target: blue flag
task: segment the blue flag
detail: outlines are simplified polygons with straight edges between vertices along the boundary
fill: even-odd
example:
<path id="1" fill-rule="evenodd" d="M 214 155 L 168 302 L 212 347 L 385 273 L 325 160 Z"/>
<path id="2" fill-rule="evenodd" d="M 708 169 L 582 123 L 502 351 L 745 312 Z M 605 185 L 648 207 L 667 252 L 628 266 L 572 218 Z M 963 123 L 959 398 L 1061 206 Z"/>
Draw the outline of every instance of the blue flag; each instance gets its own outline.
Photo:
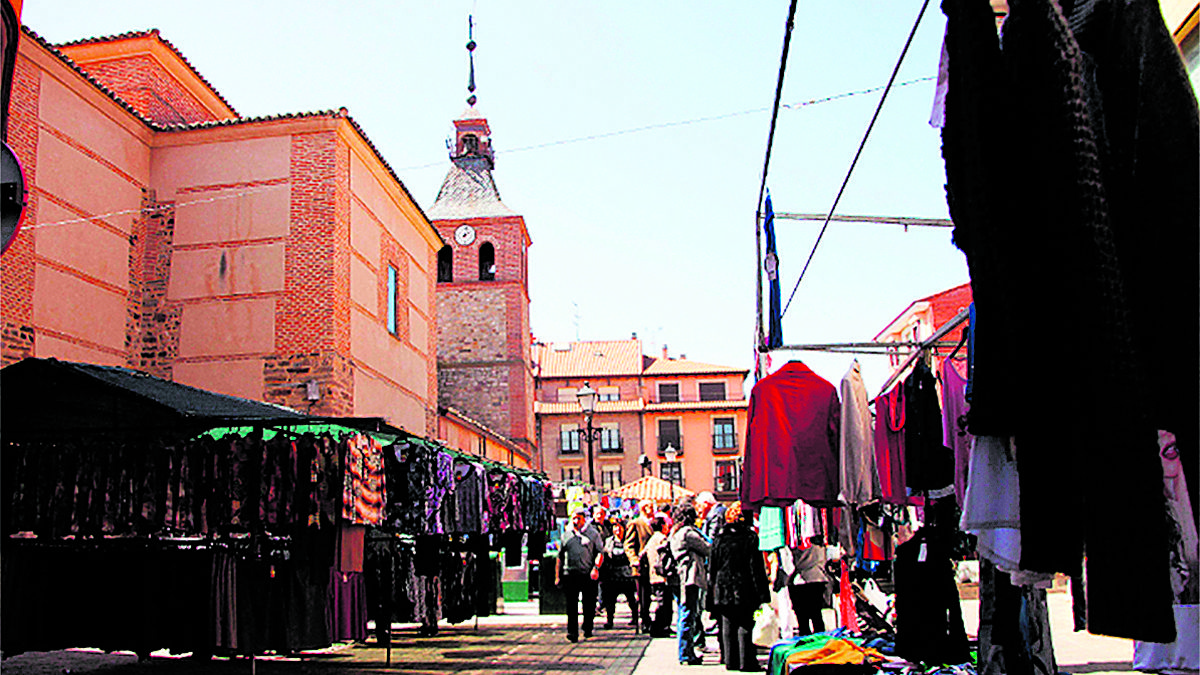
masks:
<path id="1" fill-rule="evenodd" d="M 767 238 L 764 266 L 769 282 L 769 320 L 766 347 L 770 349 L 781 347 L 783 343 L 781 321 L 781 293 L 779 277 L 779 263 L 774 226 L 774 216 L 770 194 L 768 189 L 766 197 L 766 210 L 764 224 L 764 230 Z"/>

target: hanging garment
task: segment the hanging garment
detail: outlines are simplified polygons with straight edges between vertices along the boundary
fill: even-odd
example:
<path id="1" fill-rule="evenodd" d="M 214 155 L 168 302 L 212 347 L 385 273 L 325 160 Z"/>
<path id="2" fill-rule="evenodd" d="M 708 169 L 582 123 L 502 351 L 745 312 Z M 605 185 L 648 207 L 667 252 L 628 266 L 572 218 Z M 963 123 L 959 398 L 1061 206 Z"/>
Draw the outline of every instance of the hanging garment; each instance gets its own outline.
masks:
<path id="1" fill-rule="evenodd" d="M 1163 469 L 1165 495 L 1167 502 L 1169 518 L 1169 537 L 1172 545 L 1170 554 L 1171 568 L 1171 583 L 1176 605 L 1200 605 L 1200 544 L 1188 492 L 1188 486 L 1183 473 L 1183 464 L 1174 434 L 1164 431 L 1159 431 L 1160 457 Z"/>
<path id="2" fill-rule="evenodd" d="M 863 381 L 859 362 L 855 359 L 840 383 L 841 415 L 841 425 L 839 437 L 840 483 L 841 501 L 851 504 L 862 504 L 879 499 L 881 495 L 880 480 L 876 465 L 874 434 L 866 389 Z"/>
<path id="3" fill-rule="evenodd" d="M 977 548 L 980 556 L 1008 572 L 1019 570 L 1021 553 L 1020 490 L 1015 457 L 1007 439 L 991 436 L 976 436 L 971 456 L 968 485 L 962 511 L 959 528 L 978 537 Z"/>
<path id="4" fill-rule="evenodd" d="M 343 487 L 342 518 L 351 523 L 363 525 L 375 525 L 383 522 L 384 508 L 386 501 L 383 452 L 379 442 L 364 434 L 357 434 L 346 440 L 345 467 Z"/>
<path id="5" fill-rule="evenodd" d="M 840 430 L 840 405 L 835 388 L 801 362 L 793 361 L 758 382 L 751 391 L 746 447 L 740 496 L 742 502 L 755 507 L 766 505 L 786 505 L 798 498 L 815 505 L 836 503 L 839 478 L 838 446 Z"/>
<path id="6" fill-rule="evenodd" d="M 896 504 L 905 504 L 909 502 L 906 489 L 905 466 L 904 431 L 906 420 L 905 388 L 900 383 L 887 392 L 877 397 L 875 401 L 876 410 L 874 438 L 877 470 L 881 486 L 881 496 L 883 501 Z"/>
<path id="7" fill-rule="evenodd" d="M 936 378 L 923 360 L 918 360 L 909 376 L 904 382 L 905 394 L 905 426 L 904 430 L 905 476 L 906 486 L 912 491 L 926 493 L 942 490 L 953 485 L 953 452 L 942 443 L 942 418 L 938 395 Z"/>
<path id="8" fill-rule="evenodd" d="M 780 348 L 783 344 L 781 321 L 782 316 L 781 307 L 781 294 L 779 270 L 779 259 L 776 242 L 772 201 L 768 190 L 765 201 L 765 215 L 763 227 L 766 238 L 766 250 L 764 262 L 764 266 L 769 283 L 768 306 L 769 311 L 768 322 L 768 330 L 765 346 L 769 349 Z"/>
<path id="9" fill-rule="evenodd" d="M 942 444 L 953 450 L 954 484 L 955 494 L 959 504 L 964 504 L 972 436 L 966 429 L 966 417 L 969 407 L 966 398 L 966 388 L 968 381 L 961 369 L 965 369 L 966 363 L 949 358 L 943 361 L 941 372 L 943 406 L 942 423 Z"/>
<path id="10" fill-rule="evenodd" d="M 1070 573 L 1087 549 L 1088 629 L 1094 633 L 1149 640 L 1174 640 L 1159 467 L 1155 456 L 1155 429 L 1177 425 L 1194 435 L 1200 413 L 1195 378 L 1178 378 L 1178 372 L 1197 373 L 1197 316 L 1163 331 L 1160 318 L 1198 301 L 1197 169 L 1194 149 L 1199 137 L 1195 98 L 1157 6 L 1147 0 L 1073 2 L 1065 15 L 1053 0 L 1011 0 L 1001 48 L 987 0 L 944 0 L 950 73 L 943 140 L 949 209 L 955 224 L 954 241 L 966 254 L 977 311 L 970 419 L 972 433 L 1017 437 L 1021 488 L 1022 568 Z M 1083 336 L 1070 358 L 1055 362 L 1055 414 L 1030 393 L 1025 358 L 1026 326 L 1069 325 Z M 1125 544 L 1113 532 L 1137 531 L 1145 566 L 1141 584 L 1128 585 Z M 1154 368 L 1149 359 L 1170 354 L 1173 369 Z M 1103 508 L 1115 493 L 1123 496 L 1122 510 Z"/>
<path id="11" fill-rule="evenodd" d="M 913 538 L 897 547 L 894 567 L 896 620 L 896 653 L 909 661 L 942 664 L 957 664 L 968 660 L 967 642 L 948 544 L 929 528 L 921 528 Z"/>
<path id="12" fill-rule="evenodd" d="M 1046 596 L 1043 589 L 1013 585 L 1008 575 L 998 569 L 986 558 L 980 561 L 979 594 L 980 598 L 977 672 L 981 675 L 1054 675 L 1058 672 L 1055 661 Z"/>

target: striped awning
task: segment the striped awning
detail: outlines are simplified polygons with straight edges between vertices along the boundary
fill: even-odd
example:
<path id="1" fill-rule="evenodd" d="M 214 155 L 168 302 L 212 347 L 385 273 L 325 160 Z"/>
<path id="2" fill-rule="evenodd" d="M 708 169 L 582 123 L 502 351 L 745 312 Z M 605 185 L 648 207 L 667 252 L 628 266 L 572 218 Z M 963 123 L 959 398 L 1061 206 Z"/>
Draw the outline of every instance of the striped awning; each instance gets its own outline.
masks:
<path id="1" fill-rule="evenodd" d="M 694 491 L 673 484 L 660 478 L 650 475 L 614 489 L 606 493 L 610 497 L 617 497 L 622 499 L 645 500 L 652 500 L 658 502 L 672 502 L 680 497 L 695 495 Z"/>

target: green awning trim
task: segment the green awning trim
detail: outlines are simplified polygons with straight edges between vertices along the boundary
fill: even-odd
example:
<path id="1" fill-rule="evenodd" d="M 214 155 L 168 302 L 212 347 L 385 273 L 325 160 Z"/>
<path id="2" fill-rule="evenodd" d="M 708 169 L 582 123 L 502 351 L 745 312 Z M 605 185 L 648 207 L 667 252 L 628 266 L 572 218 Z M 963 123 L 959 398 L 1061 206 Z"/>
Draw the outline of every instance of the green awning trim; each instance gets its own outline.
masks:
<path id="1" fill-rule="evenodd" d="M 530 476 L 543 480 L 549 479 L 544 473 L 499 463 L 481 456 L 473 455 L 451 448 L 439 442 L 403 432 L 393 434 L 375 431 L 365 431 L 346 426 L 328 423 L 308 423 L 310 424 L 276 425 L 267 427 L 245 426 L 216 427 L 201 434 L 196 438 L 207 436 L 217 440 L 231 436 L 245 437 L 261 431 L 263 440 L 268 441 L 281 433 L 296 436 L 311 433 L 315 435 L 328 434 L 340 440 L 348 436 L 363 434 L 373 438 L 385 447 L 403 441 L 422 446 L 432 451 L 443 452 L 461 460 L 478 463 L 489 469 L 496 469 L 524 476 Z"/>
<path id="2" fill-rule="evenodd" d="M 384 446 L 392 444 L 402 436 L 374 431 L 364 431 L 341 425 L 325 423 L 311 423 L 291 425 L 277 425 L 270 427 L 237 426 L 213 428 L 196 437 L 208 436 L 216 440 L 231 436 L 248 436 L 260 430 L 264 441 L 268 441 L 281 433 L 297 436 L 309 433 L 316 435 L 328 434 L 340 440 L 345 437 L 357 434 L 364 434 L 374 439 Z"/>

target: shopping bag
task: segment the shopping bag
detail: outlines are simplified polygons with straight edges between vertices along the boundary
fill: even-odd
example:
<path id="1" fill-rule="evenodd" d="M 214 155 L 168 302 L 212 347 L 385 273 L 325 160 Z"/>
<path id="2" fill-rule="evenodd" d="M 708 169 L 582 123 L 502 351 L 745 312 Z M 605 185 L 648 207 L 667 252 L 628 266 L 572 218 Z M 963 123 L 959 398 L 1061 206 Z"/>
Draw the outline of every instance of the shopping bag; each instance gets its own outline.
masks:
<path id="1" fill-rule="evenodd" d="M 768 603 L 764 603 L 756 612 L 752 635 L 752 640 L 755 645 L 766 647 L 772 647 L 780 638 L 779 621 L 774 607 Z"/>

